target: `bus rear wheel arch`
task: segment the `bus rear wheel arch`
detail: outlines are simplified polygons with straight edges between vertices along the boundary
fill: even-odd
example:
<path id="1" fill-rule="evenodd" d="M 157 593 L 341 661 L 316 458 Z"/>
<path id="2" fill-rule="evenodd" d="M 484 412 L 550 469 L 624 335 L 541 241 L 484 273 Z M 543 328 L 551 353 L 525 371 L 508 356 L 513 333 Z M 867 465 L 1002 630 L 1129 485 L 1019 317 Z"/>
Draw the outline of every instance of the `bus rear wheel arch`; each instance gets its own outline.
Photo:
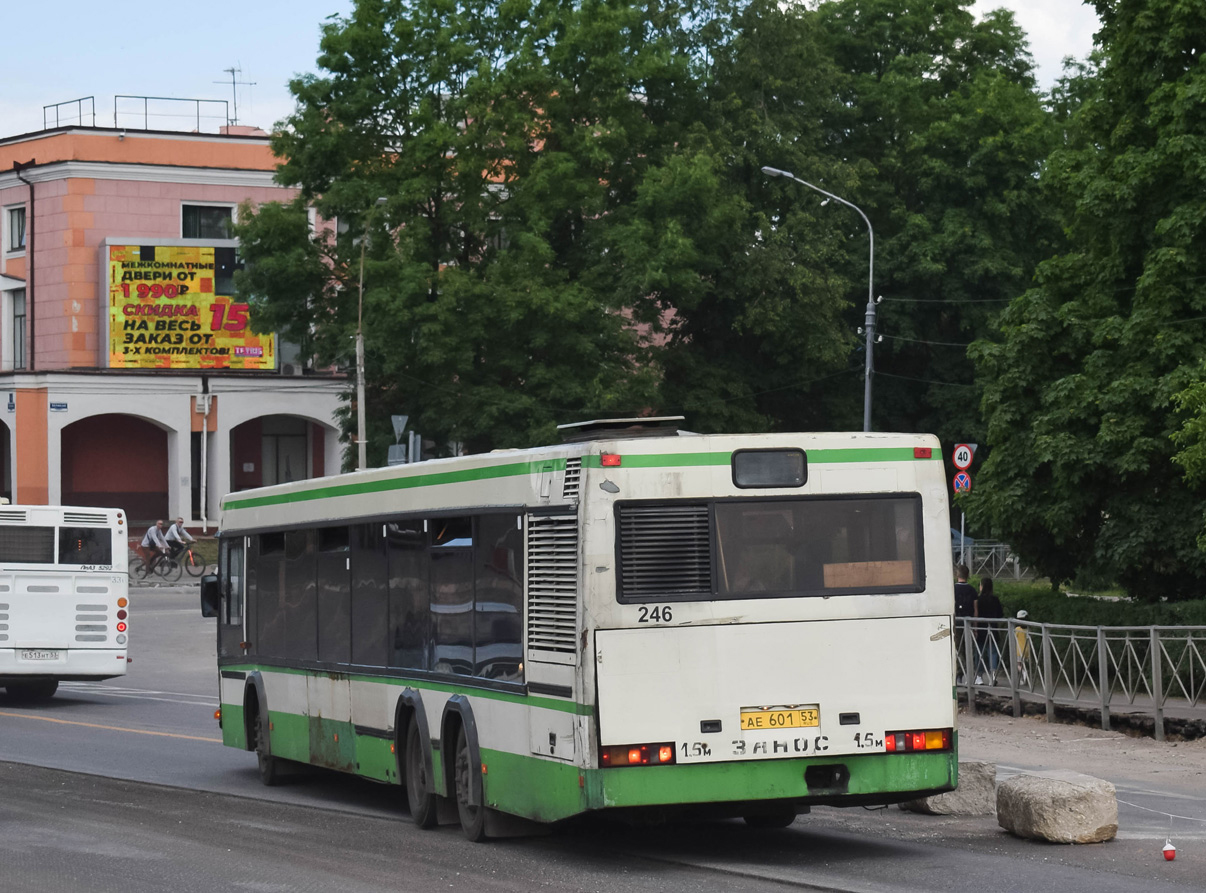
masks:
<path id="1" fill-rule="evenodd" d="M 395 750 L 397 755 L 399 781 L 405 787 L 408 806 L 413 820 L 418 827 L 428 829 L 436 827 L 439 822 L 439 798 L 436 792 L 430 741 L 425 714 L 420 694 L 412 689 L 407 689 L 402 695 L 397 706 L 395 722 Z"/>
<path id="2" fill-rule="evenodd" d="M 460 695 L 454 695 L 445 705 L 441 739 L 445 754 L 444 767 L 446 790 L 455 803 L 463 834 L 471 841 L 480 842 L 487 839 L 487 820 L 492 811 L 485 804 L 482 770 L 476 723 L 468 700 Z"/>
<path id="3" fill-rule="evenodd" d="M 282 783 L 286 775 L 285 760 L 271 754 L 271 733 L 269 715 L 263 691 L 256 678 L 248 681 L 245 692 L 244 705 L 245 728 L 247 749 L 256 752 L 257 766 L 261 781 L 266 786 L 276 786 Z"/>

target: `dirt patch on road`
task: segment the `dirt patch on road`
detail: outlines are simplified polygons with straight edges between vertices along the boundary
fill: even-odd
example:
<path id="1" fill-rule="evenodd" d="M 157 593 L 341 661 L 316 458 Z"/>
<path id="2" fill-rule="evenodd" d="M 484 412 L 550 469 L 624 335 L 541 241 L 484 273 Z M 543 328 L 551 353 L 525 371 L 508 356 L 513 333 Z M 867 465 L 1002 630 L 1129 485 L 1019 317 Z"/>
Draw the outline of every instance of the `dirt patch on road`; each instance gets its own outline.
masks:
<path id="1" fill-rule="evenodd" d="M 1112 780 L 1119 779 L 1156 782 L 1206 791 L 1206 739 L 1158 742 L 1153 739 L 1077 724 L 1048 723 L 1043 716 L 1012 717 L 1007 715 L 961 712 L 959 716 L 959 754 L 961 760 L 985 760 L 1004 766 L 1025 766 L 1072 770 Z"/>

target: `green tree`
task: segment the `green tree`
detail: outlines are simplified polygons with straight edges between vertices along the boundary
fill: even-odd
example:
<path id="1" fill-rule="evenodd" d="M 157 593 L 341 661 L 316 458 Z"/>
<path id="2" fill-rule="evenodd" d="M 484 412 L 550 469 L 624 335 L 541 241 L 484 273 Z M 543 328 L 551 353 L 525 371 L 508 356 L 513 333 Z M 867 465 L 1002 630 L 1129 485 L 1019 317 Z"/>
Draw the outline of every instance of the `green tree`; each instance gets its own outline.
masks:
<path id="1" fill-rule="evenodd" d="M 1024 36 L 1007 11 L 996 10 L 977 23 L 969 11 L 970 0 L 932 0 L 902 3 L 898 0 L 836 0 L 817 6 L 818 32 L 842 77 L 838 98 L 827 121 L 831 155 L 847 159 L 860 173 L 847 187 L 797 168 L 796 173 L 858 204 L 872 220 L 876 235 L 875 291 L 885 299 L 878 309 L 878 329 L 884 340 L 875 349 L 873 424 L 876 430 L 920 430 L 936 433 L 945 441 L 983 440 L 973 368 L 965 347 L 986 333 L 999 312 L 1028 285 L 1036 265 L 1049 251 L 1059 232 L 1040 195 L 1037 175 L 1057 133 L 1036 88 Z M 851 292 L 851 326 L 862 322 L 866 290 Z M 851 270 L 866 262 L 866 238 L 848 258 Z M 843 221 L 855 233 L 858 220 Z"/>
<path id="2" fill-rule="evenodd" d="M 424 434 L 439 442 L 466 441 L 471 450 L 549 441 L 559 420 L 649 404 L 651 376 L 637 337 L 614 298 L 595 282 L 600 222 L 628 187 L 626 171 L 654 132 L 639 99 L 649 85 L 672 80 L 677 57 L 650 35 L 640 9 L 624 4 L 505 3 L 359 0 L 350 15 L 324 25 L 319 64 L 325 73 L 292 82 L 298 108 L 274 138 L 279 182 L 299 185 L 302 194 L 290 207 L 261 207 L 236 230 L 251 270 L 240 279 L 241 292 L 255 302 L 262 322 L 313 345 L 320 362 L 348 361 L 356 325 L 362 255 L 369 414 L 376 432 L 384 433 L 388 414 L 406 411 Z M 309 235 L 302 224 L 307 205 L 338 225 Z M 387 437 L 370 436 L 374 463 L 382 460 Z"/>
<path id="3" fill-rule="evenodd" d="M 549 441 L 557 421 L 614 412 L 681 411 L 698 430 L 744 430 L 818 424 L 825 417 L 826 389 L 809 385 L 846 368 L 852 333 L 842 321 L 841 230 L 816 222 L 825 213 L 789 201 L 780 209 L 759 171 L 773 147 L 791 143 L 790 161 L 811 158 L 824 149 L 823 108 L 833 101 L 833 72 L 814 45 L 807 16 L 765 0 L 727 4 L 642 4 L 621 0 L 432 4 L 360 0 L 351 15 L 325 26 L 319 63 L 327 74 L 293 82 L 298 108 L 275 140 L 281 182 L 299 184 L 302 196 L 289 207 L 249 211 L 238 232 L 250 269 L 240 280 L 264 324 L 306 340 L 323 362 L 347 361 L 356 324 L 360 261 L 356 238 L 367 231 L 364 296 L 374 462 L 387 441 L 386 414 L 406 411 L 425 434 L 479 448 Z M 310 205 L 339 228 L 307 235 L 303 210 Z"/>
<path id="4" fill-rule="evenodd" d="M 759 172 L 763 164 L 822 165 L 844 177 L 852 176 L 840 164 L 824 161 L 826 134 L 823 123 L 835 99 L 835 71 L 816 44 L 813 18 L 798 7 L 757 0 L 715 8 L 698 29 L 685 35 L 691 76 L 675 90 L 673 107 L 656 107 L 655 121 L 663 138 L 629 201 L 616 208 L 607 232 L 611 279 L 622 300 L 660 340 L 654 359 L 661 376 L 660 408 L 685 414 L 690 427 L 699 431 L 800 429 L 826 426 L 832 410 L 827 385 L 835 376 L 855 380 L 848 361 L 854 334 L 842 318 L 850 283 L 841 272 L 845 262 L 843 230 L 832 225 L 832 210 L 799 200 L 779 183 L 770 182 Z"/>
<path id="5" fill-rule="evenodd" d="M 1202 249 L 1206 216 L 1204 76 L 1200 44 L 1206 29 L 1206 6 L 1185 0 L 1099 1 L 1101 67 L 1065 93 L 1082 99 L 1069 121 L 1064 147 L 1053 155 L 1044 178 L 1066 213 L 1070 250 L 1041 264 L 1036 285 L 1002 314 L 999 343 L 981 343 L 976 351 L 992 450 L 967 505 L 974 522 L 988 527 L 1057 582 L 1074 577 L 1115 579 L 1133 594 L 1147 599 L 1199 597 L 1206 580 L 1206 556 L 1195 543 L 1206 508 L 1206 492 L 1199 477 L 1187 484 L 1174 460 L 1173 435 L 1180 431 L 1188 446 L 1181 460 L 1193 468 L 1201 421 L 1180 415 L 1177 395 L 1191 412 L 1199 411 L 1206 312 L 1206 279 Z"/>

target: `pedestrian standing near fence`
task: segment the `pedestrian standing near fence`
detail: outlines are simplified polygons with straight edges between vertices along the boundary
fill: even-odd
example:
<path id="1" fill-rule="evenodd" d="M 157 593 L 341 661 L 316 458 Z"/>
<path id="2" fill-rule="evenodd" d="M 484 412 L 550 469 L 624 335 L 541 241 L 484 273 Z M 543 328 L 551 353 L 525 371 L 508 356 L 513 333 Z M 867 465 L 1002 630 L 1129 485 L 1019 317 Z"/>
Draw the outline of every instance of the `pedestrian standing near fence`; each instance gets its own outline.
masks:
<path id="1" fill-rule="evenodd" d="M 989 675 L 992 685 L 996 685 L 997 670 L 999 665 L 999 644 L 996 626 L 991 623 L 977 625 L 976 636 L 976 649 L 978 654 L 976 684 L 983 684 L 983 675 Z M 994 582 L 989 576 L 981 579 L 979 595 L 975 601 L 975 617 L 986 620 L 999 620 L 1004 617 L 1002 604 L 994 592 Z"/>
<path id="2" fill-rule="evenodd" d="M 1014 630 L 1017 646 L 1017 663 L 1021 685 L 1029 685 L 1029 680 L 1026 665 L 1029 654 L 1029 643 L 1027 629 L 1021 625 L 1017 625 Z M 1025 610 L 1020 610 L 1017 614 L 1017 619 L 1024 620 L 1029 616 Z"/>
<path id="3" fill-rule="evenodd" d="M 954 620 L 956 627 L 956 649 L 957 655 L 963 655 L 963 636 L 965 623 L 962 618 L 974 616 L 977 593 L 974 587 L 967 582 L 970 572 L 966 565 L 960 564 L 955 567 L 957 581 L 954 587 Z M 957 684 L 962 684 L 962 674 L 957 677 Z"/>

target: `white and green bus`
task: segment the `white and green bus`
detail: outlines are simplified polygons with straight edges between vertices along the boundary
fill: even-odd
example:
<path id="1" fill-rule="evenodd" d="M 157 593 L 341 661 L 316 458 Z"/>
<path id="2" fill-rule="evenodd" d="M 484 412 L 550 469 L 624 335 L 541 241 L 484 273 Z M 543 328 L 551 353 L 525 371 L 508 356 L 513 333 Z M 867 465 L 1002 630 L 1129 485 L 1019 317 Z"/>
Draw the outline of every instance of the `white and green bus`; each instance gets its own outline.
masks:
<path id="1" fill-rule="evenodd" d="M 692 435 L 650 420 L 574 425 L 564 445 L 434 460 L 233 493 L 223 503 L 219 573 L 202 583 L 203 610 L 217 619 L 223 742 L 256 752 L 263 781 L 273 785 L 292 762 L 322 766 L 404 786 L 413 817 L 421 827 L 458 819 L 470 840 L 505 832 L 513 817 L 547 823 L 601 810 L 745 817 L 752 825 L 782 825 L 815 805 L 884 805 L 954 788 L 957 778 L 948 507 L 939 443 L 931 436 L 895 434 Z"/>

